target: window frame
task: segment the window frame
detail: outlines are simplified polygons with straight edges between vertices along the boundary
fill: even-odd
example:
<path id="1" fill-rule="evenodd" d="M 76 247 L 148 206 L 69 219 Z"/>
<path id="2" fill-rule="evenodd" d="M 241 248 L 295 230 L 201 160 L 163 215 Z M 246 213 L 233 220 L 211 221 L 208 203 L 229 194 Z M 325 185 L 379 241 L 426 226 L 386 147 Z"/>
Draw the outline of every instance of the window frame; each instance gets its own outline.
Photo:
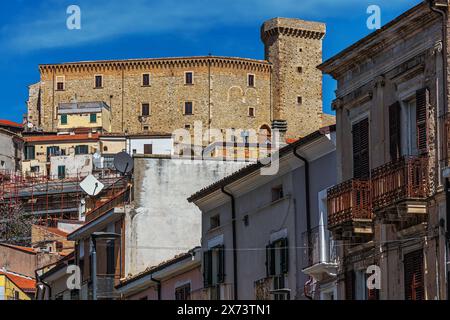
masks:
<path id="1" fill-rule="evenodd" d="M 142 87 L 149 87 L 151 84 L 151 80 L 150 73 L 143 73 L 142 76 L 142 81 L 141 83 Z M 148 78 L 148 82 L 146 85 L 145 81 L 145 77 L 147 76 Z"/>
<path id="2" fill-rule="evenodd" d="M 185 101 L 183 107 L 183 114 L 189 116 L 194 114 L 194 105 L 193 101 Z M 187 111 L 187 105 L 190 104 L 190 113 L 185 112 Z"/>
<path id="3" fill-rule="evenodd" d="M 55 76 L 55 90 L 58 91 L 65 91 L 65 76 L 63 75 L 61 76 Z M 59 88 L 59 84 L 62 84 L 62 88 Z M 62 80 L 63 81 L 58 81 L 58 80 Z"/>
<path id="4" fill-rule="evenodd" d="M 252 118 L 256 117 L 256 108 L 254 107 L 249 107 L 248 110 L 248 117 L 251 117 Z M 249 112 L 252 110 L 254 112 Z"/>
<path id="5" fill-rule="evenodd" d="M 103 89 L 104 87 L 104 79 L 103 74 L 95 74 L 94 77 L 94 88 L 97 89 Z M 100 86 L 97 86 L 97 78 L 100 77 L 101 81 Z"/>
<path id="6" fill-rule="evenodd" d="M 67 125 L 68 123 L 68 115 L 66 114 L 61 114 L 60 119 L 60 125 Z"/>
<path id="7" fill-rule="evenodd" d="M 144 103 L 141 103 L 141 116 L 148 117 L 146 116 L 150 116 L 151 111 L 150 110 L 150 103 L 146 102 L 142 102 Z M 144 113 L 144 106 L 147 107 L 147 114 Z"/>
<path id="8" fill-rule="evenodd" d="M 75 148 L 75 155 L 85 155 L 89 154 L 89 145 L 76 145 Z M 83 149 L 81 149 L 85 147 L 86 149 L 86 153 L 80 152 L 80 150 L 84 150 Z"/>
<path id="9" fill-rule="evenodd" d="M 194 85 L 194 72 L 192 71 L 185 71 L 184 74 L 184 84 L 187 85 Z M 188 74 L 190 74 L 190 82 L 188 82 Z"/>
<path id="10" fill-rule="evenodd" d="M 96 113 L 90 113 L 89 118 L 90 125 L 91 124 L 96 124 L 97 122 L 97 118 L 98 118 Z M 94 118 L 95 120 L 95 121 L 93 120 Z"/>
<path id="11" fill-rule="evenodd" d="M 247 86 L 251 88 L 257 87 L 256 86 L 256 75 L 252 73 L 248 73 L 247 76 Z M 249 80 L 252 79 L 252 81 Z"/>

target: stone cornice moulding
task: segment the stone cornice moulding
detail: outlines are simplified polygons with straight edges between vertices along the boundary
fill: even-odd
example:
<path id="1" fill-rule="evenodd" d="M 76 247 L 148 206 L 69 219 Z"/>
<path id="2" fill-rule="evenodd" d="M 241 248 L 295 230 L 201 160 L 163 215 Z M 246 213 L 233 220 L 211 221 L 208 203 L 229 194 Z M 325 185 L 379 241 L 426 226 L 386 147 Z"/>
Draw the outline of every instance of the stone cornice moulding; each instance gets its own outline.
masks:
<path id="1" fill-rule="evenodd" d="M 148 68 L 183 68 L 208 66 L 224 68 L 234 68 L 238 69 L 265 72 L 269 73 L 272 69 L 272 64 L 267 61 L 241 58 L 223 57 L 212 57 L 197 57 L 175 58 L 163 58 L 132 60 L 93 61 L 56 64 L 44 64 L 39 66 L 40 72 L 62 72 L 66 71 L 75 72 L 109 70 L 136 70 Z"/>
<path id="2" fill-rule="evenodd" d="M 302 38 L 308 39 L 312 39 L 321 40 L 325 37 L 325 32 L 301 29 L 285 27 L 275 27 L 275 28 L 265 31 L 262 36 L 262 40 L 265 41 L 271 37 L 275 37 L 279 35 L 284 35 Z"/>

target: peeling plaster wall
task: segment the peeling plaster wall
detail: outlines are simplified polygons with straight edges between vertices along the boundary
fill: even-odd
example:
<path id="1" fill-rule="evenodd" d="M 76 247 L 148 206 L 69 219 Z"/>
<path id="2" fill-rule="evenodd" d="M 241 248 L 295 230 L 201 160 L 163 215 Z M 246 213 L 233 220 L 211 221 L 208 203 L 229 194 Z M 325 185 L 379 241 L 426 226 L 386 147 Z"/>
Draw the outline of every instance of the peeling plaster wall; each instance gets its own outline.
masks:
<path id="1" fill-rule="evenodd" d="M 168 159 L 145 157 L 136 157 L 134 173 L 134 196 L 135 208 L 126 216 L 126 259 L 125 274 L 135 274 L 144 270 L 150 266 L 154 266 L 179 254 L 200 245 L 201 241 L 201 212 L 194 204 L 188 203 L 187 198 L 197 191 L 249 164 L 244 162 L 227 162 L 212 160 Z"/>

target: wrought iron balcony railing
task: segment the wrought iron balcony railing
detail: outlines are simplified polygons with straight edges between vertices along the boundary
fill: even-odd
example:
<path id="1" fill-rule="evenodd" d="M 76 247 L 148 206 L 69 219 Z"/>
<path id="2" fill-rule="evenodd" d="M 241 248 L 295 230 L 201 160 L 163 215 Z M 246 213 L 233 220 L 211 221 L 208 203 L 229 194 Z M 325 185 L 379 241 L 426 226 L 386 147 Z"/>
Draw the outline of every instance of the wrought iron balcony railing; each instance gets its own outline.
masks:
<path id="1" fill-rule="evenodd" d="M 370 180 L 360 180 L 352 179 L 328 189 L 328 226 L 330 230 L 340 225 L 358 220 L 372 220 L 372 208 L 370 192 Z"/>
<path id="2" fill-rule="evenodd" d="M 391 162 L 372 170 L 372 201 L 374 210 L 378 210 L 396 204 L 401 201 L 410 200 L 422 200 L 426 198 L 428 193 L 428 185 L 427 181 L 428 167 L 428 157 L 419 157 L 407 156 Z"/>

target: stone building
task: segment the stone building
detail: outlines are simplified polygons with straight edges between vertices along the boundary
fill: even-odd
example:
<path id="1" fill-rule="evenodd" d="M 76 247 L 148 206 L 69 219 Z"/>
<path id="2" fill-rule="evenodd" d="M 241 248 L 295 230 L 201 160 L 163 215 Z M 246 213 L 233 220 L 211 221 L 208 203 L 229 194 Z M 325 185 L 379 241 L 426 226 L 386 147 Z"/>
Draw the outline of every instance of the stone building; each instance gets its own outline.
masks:
<path id="1" fill-rule="evenodd" d="M 56 131 L 58 124 L 59 106 L 66 103 L 100 101 L 111 108 L 111 132 L 118 132 L 135 134 L 143 131 L 172 132 L 177 129 L 186 129 L 193 132 L 194 121 L 201 121 L 204 129 L 251 129 L 255 130 L 276 128 L 286 133 L 286 137 L 298 138 L 307 134 L 329 123 L 330 118 L 322 113 L 322 80 L 320 71 L 315 67 L 322 62 L 322 40 L 325 34 L 325 24 L 294 19 L 276 18 L 263 23 L 261 37 L 265 45 L 265 60 L 215 56 L 97 61 L 39 65 L 40 81 L 29 87 L 28 112 L 28 122 L 45 131 Z"/>
<path id="2" fill-rule="evenodd" d="M 337 151 L 338 185 L 328 191 L 329 220 L 328 225 L 335 239 L 339 240 L 338 249 L 340 265 L 338 275 L 338 299 L 397 299 L 401 300 L 448 299 L 448 275 L 446 256 L 448 249 L 449 212 L 445 189 L 445 172 L 448 167 L 448 123 L 448 49 L 446 35 L 449 23 L 440 13 L 447 12 L 447 6 L 439 6 L 433 1 L 424 1 L 322 64 L 319 68 L 338 82 L 334 107 L 337 119 Z M 371 288 L 365 284 L 377 266 L 381 280 Z"/>

